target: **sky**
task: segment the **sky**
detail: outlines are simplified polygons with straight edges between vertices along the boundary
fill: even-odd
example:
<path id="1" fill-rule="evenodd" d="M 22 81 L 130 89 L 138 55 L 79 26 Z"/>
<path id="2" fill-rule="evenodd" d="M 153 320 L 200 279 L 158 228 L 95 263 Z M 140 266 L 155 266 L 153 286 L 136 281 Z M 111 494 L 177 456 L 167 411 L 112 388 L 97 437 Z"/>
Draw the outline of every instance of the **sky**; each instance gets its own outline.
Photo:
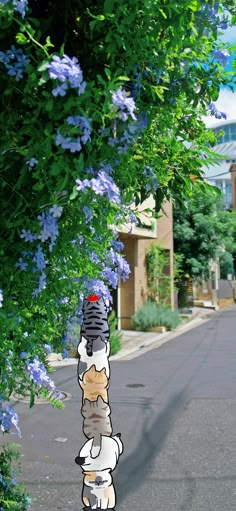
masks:
<path id="1" fill-rule="evenodd" d="M 218 100 L 214 102 L 218 110 L 226 113 L 228 121 L 232 120 L 236 120 L 236 90 L 234 93 L 228 89 L 222 88 L 220 92 Z M 236 44 L 236 26 L 227 29 L 224 34 L 220 39 L 221 41 L 226 42 L 233 44 Z M 207 127 L 210 127 L 220 123 L 220 122 L 224 123 L 224 120 L 220 121 L 213 116 L 203 117 L 203 119 Z M 231 58 L 228 65 L 226 69 L 230 71 L 230 64 L 233 58 Z"/>

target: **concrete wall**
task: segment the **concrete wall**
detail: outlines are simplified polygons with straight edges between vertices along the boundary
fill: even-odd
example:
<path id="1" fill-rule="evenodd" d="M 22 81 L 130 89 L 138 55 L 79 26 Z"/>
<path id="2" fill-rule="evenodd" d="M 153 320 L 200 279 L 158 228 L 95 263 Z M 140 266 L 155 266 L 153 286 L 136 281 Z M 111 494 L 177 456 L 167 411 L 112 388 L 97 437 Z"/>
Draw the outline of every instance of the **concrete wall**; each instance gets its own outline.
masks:
<path id="1" fill-rule="evenodd" d="M 123 254 L 130 266 L 131 272 L 129 279 L 125 282 L 121 281 L 119 287 L 118 314 L 119 328 L 124 329 L 133 329 L 131 318 L 133 314 L 137 311 L 141 304 L 145 302 L 148 296 L 147 279 L 145 259 L 146 251 L 151 244 L 157 242 L 160 246 L 168 251 L 169 257 L 169 271 L 171 278 L 171 291 L 170 302 L 173 309 L 174 306 L 173 271 L 173 234 L 172 205 L 167 202 L 164 207 L 164 212 L 162 218 L 156 220 L 156 237 L 153 239 L 153 231 L 149 237 L 146 229 L 139 229 L 139 235 L 136 230 L 134 234 L 128 234 L 123 231 L 120 235 L 120 239 L 124 244 Z"/>

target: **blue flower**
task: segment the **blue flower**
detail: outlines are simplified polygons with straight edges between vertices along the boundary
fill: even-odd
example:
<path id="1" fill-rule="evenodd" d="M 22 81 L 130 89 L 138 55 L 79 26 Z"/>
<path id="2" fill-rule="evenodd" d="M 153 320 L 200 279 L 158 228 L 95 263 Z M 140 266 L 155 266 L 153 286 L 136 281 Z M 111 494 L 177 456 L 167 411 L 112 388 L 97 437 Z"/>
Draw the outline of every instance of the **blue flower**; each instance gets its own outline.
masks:
<path id="1" fill-rule="evenodd" d="M 209 104 L 209 108 L 210 114 L 215 116 L 215 118 L 220 119 L 227 119 L 227 114 L 218 110 L 215 105 L 214 102 L 211 101 L 210 106 Z"/>
<path id="2" fill-rule="evenodd" d="M 13 6 L 14 6 L 16 11 L 19 12 L 23 19 L 25 16 L 26 10 L 28 6 L 28 0 L 13 0 Z M 1 0 L 0 4 L 1 3 L 5 5 L 8 4 L 10 0 Z"/>
<path id="3" fill-rule="evenodd" d="M 117 268 L 118 275 L 122 278 L 123 281 L 127 279 L 129 275 L 130 271 L 130 269 L 129 265 L 125 259 L 118 253 L 113 250 L 113 248 L 111 248 L 109 253 L 112 264 Z"/>
<path id="4" fill-rule="evenodd" d="M 58 208 L 55 210 L 51 207 L 51 212 L 44 212 L 39 215 L 38 218 L 41 228 L 40 238 L 42 242 L 44 242 L 48 240 L 50 240 L 49 250 L 52 251 L 59 233 L 57 218 L 55 218 L 55 212 L 56 211 L 57 217 L 60 212 Z"/>
<path id="5" fill-rule="evenodd" d="M 23 229 L 20 237 L 26 241 L 26 242 L 30 242 L 34 241 L 38 238 L 36 234 L 35 236 L 30 230 L 27 230 Z"/>
<path id="6" fill-rule="evenodd" d="M 66 149 L 70 150 L 71 153 L 80 152 L 82 148 L 80 140 L 80 136 L 79 138 L 78 136 L 76 140 L 72 140 L 72 138 L 68 136 L 66 137 L 62 136 L 59 130 L 58 130 L 56 138 L 56 145 L 60 146 L 64 149 Z"/>
<path id="7" fill-rule="evenodd" d="M 219 50 L 221 49 L 217 50 L 216 49 L 213 53 L 214 58 L 220 62 L 223 66 L 226 66 L 228 61 L 228 59 L 230 56 L 230 54 L 228 50 L 226 49 Z"/>
<path id="8" fill-rule="evenodd" d="M 46 288 L 47 283 L 46 279 L 46 275 L 45 272 L 42 271 L 41 275 L 40 275 L 38 284 L 38 288 L 34 289 L 34 291 L 32 293 L 32 297 L 35 298 L 39 295 L 42 290 Z"/>
<path id="9" fill-rule="evenodd" d="M 26 361 L 25 364 L 26 364 L 27 370 L 32 381 L 38 385 L 40 389 L 42 386 L 51 391 L 55 389 L 55 384 L 47 374 L 46 368 L 45 367 L 41 361 L 39 359 L 37 355 L 32 362 Z"/>
<path id="10" fill-rule="evenodd" d="M 51 63 L 48 66 L 48 72 L 51 79 L 60 81 L 60 85 L 53 89 L 52 94 L 55 96 L 64 96 L 66 93 L 69 85 L 72 88 L 77 89 L 78 95 L 84 94 L 86 83 L 83 79 L 83 74 L 78 61 L 76 57 L 71 58 L 64 54 L 62 58 L 58 56 L 53 56 Z"/>
<path id="11" fill-rule="evenodd" d="M 126 121 L 128 119 L 128 115 L 130 115 L 132 119 L 136 120 L 136 115 L 135 117 L 134 111 L 136 108 L 135 103 L 132 97 L 128 97 L 126 91 L 125 91 L 120 88 L 118 90 L 112 93 L 112 101 L 113 105 L 117 108 L 119 115 L 122 121 Z"/>
<path id="12" fill-rule="evenodd" d="M 107 195 L 108 199 L 112 202 L 116 203 L 120 203 L 120 194 L 119 190 L 117 186 L 114 182 L 111 176 L 107 175 L 106 171 L 100 170 L 98 173 L 97 178 L 93 178 L 90 180 L 86 179 L 82 181 L 79 179 L 75 180 L 78 186 L 75 188 L 79 191 L 85 191 L 86 188 L 90 188 L 98 195 Z"/>
<path id="13" fill-rule="evenodd" d="M 7 70 L 9 76 L 11 76 L 15 77 L 16 81 L 22 80 L 23 76 L 23 75 L 26 71 L 26 65 L 30 63 L 30 59 L 29 56 L 24 54 L 22 49 L 20 48 L 16 49 L 14 45 L 12 45 L 10 49 L 5 52 L 0 52 L 0 62 L 2 62 L 5 66 Z"/>
<path id="14" fill-rule="evenodd" d="M 2 308 L 3 304 L 3 292 L 1 288 L 0 290 L 0 308 Z"/>
<path id="15" fill-rule="evenodd" d="M 29 263 L 25 262 L 21 257 L 16 264 L 16 267 L 19 267 L 21 271 L 26 271 L 26 270 L 28 266 L 28 264 Z"/>
<path id="16" fill-rule="evenodd" d="M 38 160 L 35 158 L 31 158 L 30 160 L 26 161 L 27 166 L 28 164 L 29 170 L 32 170 L 34 166 L 36 166 L 38 164 Z"/>
<path id="17" fill-rule="evenodd" d="M 50 345 L 45 343 L 44 346 L 44 347 L 48 354 L 51 354 L 52 353 L 52 349 Z"/>
<path id="18" fill-rule="evenodd" d="M 62 215 L 63 209 L 63 207 L 57 206 L 55 203 L 49 210 L 49 212 L 53 217 L 58 218 Z"/>
<path id="19" fill-rule="evenodd" d="M 21 436 L 21 433 L 18 425 L 19 419 L 17 413 L 13 410 L 11 406 L 7 405 L 5 410 L 1 409 L 3 408 L 1 406 L 0 413 L 0 417 L 1 429 L 3 432 L 7 432 L 14 426 L 16 429 L 19 436 Z"/>
<path id="20" fill-rule="evenodd" d="M 104 266 L 102 273 L 105 279 L 109 282 L 110 286 L 114 289 L 116 289 L 118 284 L 118 274 L 113 270 L 109 267 L 108 266 Z"/>
<path id="21" fill-rule="evenodd" d="M 33 262 L 36 263 L 36 267 L 32 269 L 34 270 L 33 271 L 41 270 L 45 269 L 47 262 L 46 263 L 45 255 L 42 249 L 41 245 L 38 245 L 37 250 L 33 258 Z"/>
<path id="22" fill-rule="evenodd" d="M 27 358 L 28 354 L 27 352 L 21 352 L 19 356 L 20 359 L 23 359 Z"/>
<path id="23" fill-rule="evenodd" d="M 75 126 L 79 128 L 82 132 L 81 141 L 84 145 L 85 144 L 92 139 L 90 137 L 91 132 L 91 128 L 89 120 L 82 116 L 77 115 L 75 116 L 69 116 L 66 120 L 69 125 Z"/>

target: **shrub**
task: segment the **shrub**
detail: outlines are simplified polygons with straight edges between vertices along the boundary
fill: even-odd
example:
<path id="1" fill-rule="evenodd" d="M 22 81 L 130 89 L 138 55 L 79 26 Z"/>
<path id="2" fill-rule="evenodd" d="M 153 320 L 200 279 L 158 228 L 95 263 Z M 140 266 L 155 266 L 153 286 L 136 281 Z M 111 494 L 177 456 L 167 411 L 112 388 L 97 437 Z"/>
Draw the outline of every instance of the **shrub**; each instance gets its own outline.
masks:
<path id="1" fill-rule="evenodd" d="M 111 351 L 111 355 L 113 355 L 120 351 L 121 347 L 122 332 L 121 334 L 121 332 L 117 330 L 117 320 L 114 309 L 112 311 L 109 316 L 108 321 L 110 329 L 110 339 Z"/>
<path id="2" fill-rule="evenodd" d="M 0 499 L 1 505 L 0 509 L 3 511 L 11 510 L 12 511 L 27 511 L 30 505 L 31 499 L 29 495 L 25 490 L 24 486 L 16 481 L 16 469 L 19 473 L 19 454 L 18 449 L 19 445 L 14 443 L 9 443 L 2 446 L 0 454 Z"/>
<path id="3" fill-rule="evenodd" d="M 150 328 L 158 326 L 164 326 L 168 328 L 173 329 L 177 327 L 181 320 L 179 314 L 166 307 L 159 305 L 151 301 L 147 301 L 149 302 L 144 303 L 132 317 L 132 321 L 134 326 L 142 328 L 144 331 Z"/>

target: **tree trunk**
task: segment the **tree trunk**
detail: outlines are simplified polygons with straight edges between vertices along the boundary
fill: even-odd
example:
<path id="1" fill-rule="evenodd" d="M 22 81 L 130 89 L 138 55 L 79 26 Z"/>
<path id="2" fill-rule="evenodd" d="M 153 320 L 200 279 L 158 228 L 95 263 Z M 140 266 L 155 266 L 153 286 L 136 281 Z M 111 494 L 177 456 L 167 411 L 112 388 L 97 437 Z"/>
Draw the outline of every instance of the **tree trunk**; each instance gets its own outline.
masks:
<path id="1" fill-rule="evenodd" d="M 84 476 L 82 494 L 82 500 L 86 511 L 94 509 L 104 509 L 114 510 L 116 503 L 116 495 L 111 474 L 118 462 L 119 457 L 123 450 L 120 433 L 112 436 L 112 425 L 110 417 L 111 410 L 109 405 L 108 392 L 110 375 L 109 358 L 110 350 L 108 317 L 109 307 L 102 298 L 95 296 L 90 296 L 83 302 L 83 320 L 78 347 L 79 358 L 78 365 L 78 382 L 83 392 L 81 413 L 83 418 L 83 432 L 87 440 L 81 449 L 75 461 L 81 468 Z"/>

